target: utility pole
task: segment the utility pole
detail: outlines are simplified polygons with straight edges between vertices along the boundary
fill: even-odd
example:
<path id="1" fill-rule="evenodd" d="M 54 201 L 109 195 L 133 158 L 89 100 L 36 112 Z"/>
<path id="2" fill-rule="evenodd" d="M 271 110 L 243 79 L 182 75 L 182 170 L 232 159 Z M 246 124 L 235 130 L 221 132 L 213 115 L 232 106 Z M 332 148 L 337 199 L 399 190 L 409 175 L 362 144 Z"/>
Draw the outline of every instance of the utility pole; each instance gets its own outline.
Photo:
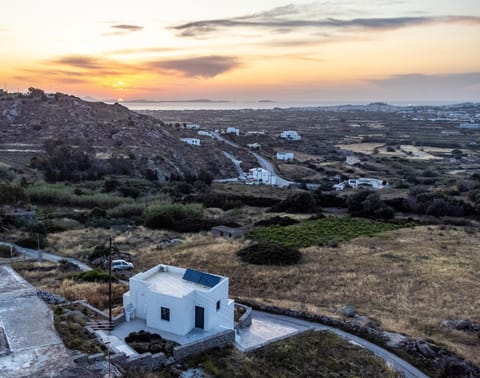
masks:
<path id="1" fill-rule="evenodd" d="M 109 257 L 108 261 L 109 271 L 109 327 L 111 327 L 112 323 L 112 250 L 113 248 L 112 243 L 112 239 L 110 236 L 109 243 Z"/>

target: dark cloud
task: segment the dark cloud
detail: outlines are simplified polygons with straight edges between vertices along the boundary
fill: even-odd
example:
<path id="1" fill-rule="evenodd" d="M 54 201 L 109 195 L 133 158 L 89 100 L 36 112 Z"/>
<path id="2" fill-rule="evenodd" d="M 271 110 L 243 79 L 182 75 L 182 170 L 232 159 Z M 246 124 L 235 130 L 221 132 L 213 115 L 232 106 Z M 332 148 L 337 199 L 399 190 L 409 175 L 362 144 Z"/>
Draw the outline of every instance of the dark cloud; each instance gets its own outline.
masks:
<path id="1" fill-rule="evenodd" d="M 223 29 L 244 28 L 263 28 L 278 33 L 289 33 L 303 29 L 312 28 L 356 29 L 365 30 L 390 30 L 412 26 L 437 23 L 465 23 L 480 24 L 480 17 L 466 16 L 431 16 L 368 18 L 352 18 L 348 19 L 334 18 L 325 18 L 324 13 L 319 5 L 299 6 L 293 4 L 259 13 L 231 18 L 204 20 L 196 21 L 170 27 L 181 36 L 188 37 L 201 37 Z"/>
<path id="2" fill-rule="evenodd" d="M 83 72 L 88 72 L 97 75 L 121 75 L 127 71 L 131 72 L 135 67 L 116 61 L 87 55 L 69 55 L 54 59 L 48 63 L 64 66 L 68 68 L 68 70 L 63 72 L 69 72 L 73 75 L 77 75 Z"/>
<path id="3" fill-rule="evenodd" d="M 123 31 L 130 32 L 134 32 L 138 31 L 143 30 L 143 26 L 134 25 L 124 24 L 115 24 L 117 25 L 112 25 L 111 28 Z"/>
<path id="4" fill-rule="evenodd" d="M 176 72 L 184 76 L 191 77 L 198 77 L 211 78 L 237 67 L 241 64 L 240 63 L 237 58 L 225 56 L 203 56 L 205 57 L 200 57 L 177 59 L 162 60 L 149 63 L 150 67 L 154 69 L 158 69 L 161 71 L 169 71 Z"/>
<path id="5" fill-rule="evenodd" d="M 414 100 L 425 99 L 447 98 L 456 99 L 478 98 L 480 95 L 480 72 L 474 72 L 470 73 L 457 73 L 430 75 L 414 73 L 410 74 L 397 75 L 381 79 L 366 81 L 372 83 L 383 93 L 390 97 L 397 96 L 404 94 L 403 99 L 408 98 L 405 94 Z"/>

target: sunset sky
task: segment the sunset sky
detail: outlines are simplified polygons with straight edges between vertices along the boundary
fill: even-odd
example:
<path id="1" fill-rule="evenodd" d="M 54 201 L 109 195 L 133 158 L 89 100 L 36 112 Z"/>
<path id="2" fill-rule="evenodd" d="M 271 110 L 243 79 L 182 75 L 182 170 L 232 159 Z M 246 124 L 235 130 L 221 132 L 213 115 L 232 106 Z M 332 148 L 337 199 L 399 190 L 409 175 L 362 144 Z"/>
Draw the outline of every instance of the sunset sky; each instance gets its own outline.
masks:
<path id="1" fill-rule="evenodd" d="M 219 1 L 101 0 L 68 1 L 64 0 L 2 0 L 0 11 L 0 44 L 1 50 L 0 85 L 11 91 L 25 91 L 30 85 L 51 92 L 60 92 L 103 99 L 147 99 L 170 100 L 205 98 L 238 101 L 253 101 L 263 99 L 283 101 L 354 102 L 385 101 L 480 101 L 480 0 L 343 0 L 310 2 L 266 0 Z"/>

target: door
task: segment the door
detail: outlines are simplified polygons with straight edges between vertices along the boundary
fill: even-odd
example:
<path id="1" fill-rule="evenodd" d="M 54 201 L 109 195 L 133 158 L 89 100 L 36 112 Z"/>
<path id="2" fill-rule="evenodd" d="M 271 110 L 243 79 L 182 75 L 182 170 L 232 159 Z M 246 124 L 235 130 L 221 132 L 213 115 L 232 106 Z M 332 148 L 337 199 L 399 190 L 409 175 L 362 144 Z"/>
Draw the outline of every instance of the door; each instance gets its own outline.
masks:
<path id="1" fill-rule="evenodd" d="M 204 328 L 204 308 L 199 306 L 195 306 L 195 328 L 205 329 Z"/>

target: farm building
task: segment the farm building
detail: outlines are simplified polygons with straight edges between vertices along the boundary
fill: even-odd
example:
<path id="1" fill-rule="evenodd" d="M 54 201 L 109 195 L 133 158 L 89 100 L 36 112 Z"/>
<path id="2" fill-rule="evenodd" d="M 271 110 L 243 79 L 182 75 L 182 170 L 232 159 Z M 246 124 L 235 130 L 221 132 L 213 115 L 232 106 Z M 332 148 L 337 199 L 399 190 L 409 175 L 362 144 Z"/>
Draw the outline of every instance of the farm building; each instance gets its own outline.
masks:
<path id="1" fill-rule="evenodd" d="M 223 225 L 219 225 L 221 226 L 216 226 L 211 228 L 212 236 L 215 237 L 222 237 L 231 238 L 240 237 L 244 235 L 247 230 L 245 227 L 231 227 Z"/>
<path id="2" fill-rule="evenodd" d="M 383 189 L 387 187 L 388 183 L 385 181 L 380 179 L 370 178 L 359 178 L 355 179 L 349 179 L 348 181 L 348 185 L 353 188 L 355 189 L 359 187 L 360 186 L 368 186 L 374 189 Z"/>
<path id="3" fill-rule="evenodd" d="M 276 156 L 277 160 L 288 161 L 290 161 L 294 159 L 294 153 L 290 152 L 277 152 Z"/>
<path id="4" fill-rule="evenodd" d="M 287 131 L 282 131 L 280 135 L 281 138 L 289 140 L 294 140 L 296 141 L 301 140 L 301 136 L 299 135 L 297 131 L 291 130 L 285 130 Z"/>
<path id="5" fill-rule="evenodd" d="M 200 146 L 200 139 L 196 138 L 180 138 L 181 141 L 187 144 L 195 146 Z"/>
<path id="6" fill-rule="evenodd" d="M 188 123 L 183 126 L 187 129 L 200 129 L 200 125 L 198 124 L 190 123 Z"/>
<path id="7" fill-rule="evenodd" d="M 261 149 L 261 145 L 257 142 L 254 143 L 248 144 L 247 143 L 247 147 L 248 147 L 252 150 L 259 150 Z"/>
<path id="8" fill-rule="evenodd" d="M 226 129 L 226 133 L 229 134 L 234 134 L 238 136 L 239 134 L 240 136 L 240 129 L 238 128 L 233 127 L 229 127 Z"/>
<path id="9" fill-rule="evenodd" d="M 234 301 L 228 298 L 229 282 L 227 277 L 205 273 L 190 269 L 160 264 L 143 273 L 139 273 L 129 279 L 129 291 L 123 295 L 123 303 L 127 321 L 134 318 L 144 319 L 148 327 L 182 336 L 186 335 L 195 328 L 207 331 L 218 329 L 234 329 Z"/>

